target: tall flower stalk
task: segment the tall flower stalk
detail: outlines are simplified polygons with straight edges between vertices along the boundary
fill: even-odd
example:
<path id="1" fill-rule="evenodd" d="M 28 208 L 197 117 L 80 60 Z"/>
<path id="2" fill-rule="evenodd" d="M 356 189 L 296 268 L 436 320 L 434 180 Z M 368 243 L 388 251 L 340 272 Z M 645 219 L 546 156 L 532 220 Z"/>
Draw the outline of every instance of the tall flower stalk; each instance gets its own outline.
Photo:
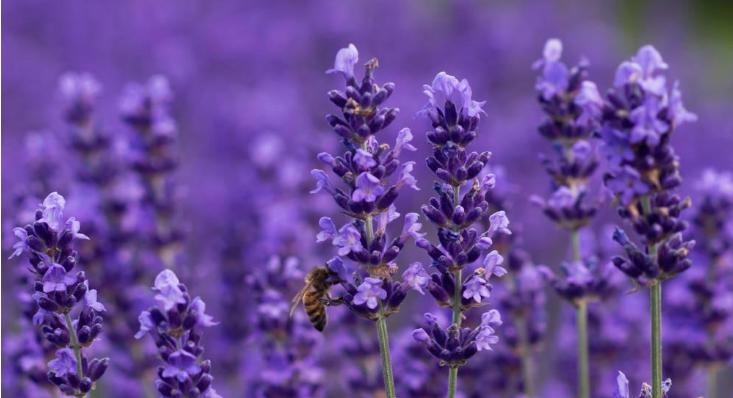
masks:
<path id="1" fill-rule="evenodd" d="M 499 233 L 509 233 L 507 217 L 502 210 L 489 215 L 490 225 L 487 231 L 478 231 L 475 226 L 489 210 L 489 204 L 484 198 L 486 192 L 494 187 L 496 177 L 492 174 L 480 176 L 490 157 L 490 152 L 472 152 L 466 148 L 478 135 L 477 128 L 483 103 L 472 100 L 472 90 L 466 79 L 462 80 L 440 71 L 431 84 L 424 87 L 429 100 L 423 114 L 431 120 L 432 128 L 427 134 L 427 139 L 433 146 L 433 152 L 426 164 L 437 177 L 434 188 L 437 195 L 422 207 L 423 214 L 438 228 L 438 243 L 434 244 L 424 238 L 417 239 L 417 245 L 426 251 L 432 260 L 431 275 L 421 263 L 413 263 L 404 276 L 416 290 L 430 292 L 440 306 L 451 308 L 450 326 L 446 329 L 440 326 L 439 318 L 432 314 L 424 314 L 429 327 L 414 330 L 413 338 L 426 346 L 429 352 L 438 359 L 440 364 L 448 367 L 448 397 L 456 397 L 459 370 L 477 351 L 488 350 L 498 342 L 494 327 L 501 324 L 500 313 L 494 309 L 484 313 L 478 326 L 474 328 L 462 327 L 464 316 L 468 310 L 486 305 L 491 294 L 490 277 L 504 275 L 507 271 L 502 267 L 503 257 L 495 250 L 486 254 L 480 266 L 472 266 L 493 245 L 492 238 Z"/>
<path id="2" fill-rule="evenodd" d="M 311 192 L 327 191 L 351 220 L 338 229 L 332 218 L 324 217 L 318 222 L 322 230 L 317 237 L 318 242 L 330 242 L 338 248 L 338 256 L 327 262 L 327 268 L 332 275 L 331 284 L 340 284 L 343 289 L 342 295 L 334 300 L 326 299 L 327 304 L 343 304 L 357 314 L 376 323 L 385 391 L 388 398 L 395 398 L 395 389 L 386 319 L 397 310 L 406 296 L 407 286 L 393 278 L 399 268 L 395 260 L 410 237 L 421 238 L 416 213 L 406 214 L 402 232 L 395 238 L 389 239 L 387 230 L 390 223 L 400 217 L 394 204 L 401 188 L 408 186 L 418 190 L 415 179 L 411 174 L 415 162 L 400 162 L 399 157 L 403 150 L 415 150 L 410 143 L 412 135 L 408 129 L 401 129 L 394 147 L 379 142 L 376 136 L 394 121 L 399 110 L 383 106 L 394 90 L 393 82 L 379 86 L 373 78 L 378 62 L 375 58 L 367 62 L 362 80 L 358 82 L 353 70 L 358 61 L 358 51 L 352 43 L 337 53 L 334 66 L 328 73 L 339 74 L 345 78 L 346 86 L 344 91 L 334 90 L 329 92 L 329 99 L 341 110 L 339 115 L 327 114 L 327 120 L 346 150 L 340 157 L 321 152 L 317 158 L 328 167 L 344 185 L 345 189 L 332 185 L 325 171 L 317 169 L 310 172 L 317 181 L 317 187 Z M 344 262 L 345 258 L 358 265 L 354 267 Z"/>
<path id="3" fill-rule="evenodd" d="M 631 225 L 643 247 L 639 248 L 621 228 L 615 230 L 614 238 L 624 249 L 627 257 L 614 257 L 614 264 L 637 283 L 649 289 L 649 311 L 651 327 L 651 382 L 653 398 L 662 398 L 663 394 L 661 317 L 662 313 L 662 283 L 687 269 L 693 264 L 687 257 L 695 242 L 682 237 L 688 224 L 680 218 L 682 211 L 690 206 L 690 200 L 681 198 L 673 192 L 681 183 L 679 172 L 679 161 L 670 143 L 672 133 L 681 124 L 696 120 L 696 116 L 683 107 L 678 82 L 669 90 L 663 71 L 668 67 L 657 50 L 648 45 L 639 49 L 636 55 L 619 66 L 616 72 L 613 89 L 608 94 L 603 108 L 600 134 L 603 141 L 609 169 L 604 178 L 606 186 L 614 193 L 619 203 L 618 214 Z"/>
<path id="4" fill-rule="evenodd" d="M 178 132 L 177 126 L 170 112 L 173 93 L 165 77 L 158 75 L 150 78 L 146 84 L 130 84 L 126 89 L 120 101 L 120 111 L 122 119 L 136 132 L 132 147 L 132 166 L 143 182 L 144 192 L 142 203 L 142 210 L 146 216 L 147 224 L 142 226 L 145 230 L 147 243 L 155 255 L 153 269 L 172 268 L 180 264 L 178 258 L 183 237 L 183 232 L 176 220 L 176 205 L 179 193 L 173 177 L 179 163 L 176 147 Z"/>
<path id="5" fill-rule="evenodd" d="M 161 397 L 221 398 L 212 387 L 211 361 L 201 359 L 204 350 L 201 344 L 202 328 L 216 325 L 211 316 L 205 313 L 206 305 L 200 297 L 191 298 L 185 285 L 181 283 L 173 271 L 167 269 L 160 272 L 155 279 L 153 289 L 156 293 L 155 297 L 156 305 L 142 312 L 139 317 L 140 328 L 135 337 L 139 339 L 149 334 L 154 340 L 163 365 L 158 368 L 155 386 Z"/>
<path id="6" fill-rule="evenodd" d="M 553 145 L 554 156 L 542 156 L 541 161 L 552 182 L 553 193 L 547 200 L 537 197 L 533 198 L 542 208 L 545 215 L 559 227 L 567 231 L 570 236 L 570 261 L 563 265 L 563 278 L 558 278 L 547 268 L 546 273 L 559 294 L 573 305 L 576 309 L 578 398 L 590 398 L 589 344 L 588 339 L 588 302 L 592 300 L 605 282 L 596 276 L 598 265 L 588 259 L 582 259 L 579 234 L 591 221 L 597 210 L 596 205 L 587 200 L 590 193 L 589 181 L 598 167 L 598 160 L 590 140 L 602 107 L 602 100 L 594 83 L 587 79 L 587 62 L 581 61 L 577 66 L 569 68 L 561 61 L 562 43 L 557 39 L 549 39 L 545 45 L 542 58 L 533 67 L 542 70 L 536 84 L 538 100 L 546 116 L 539 128 L 539 133 Z"/>
<path id="7" fill-rule="evenodd" d="M 66 203 L 65 198 L 54 191 L 45 198 L 41 207 L 36 213 L 35 221 L 23 227 L 15 227 L 14 233 L 18 240 L 11 258 L 26 253 L 29 257 L 29 269 L 35 278 L 33 298 L 38 307 L 32 321 L 40 327 L 45 338 L 56 347 L 56 358 L 48 362 L 48 378 L 64 394 L 77 397 L 86 397 L 108 368 L 109 358 L 88 359 L 86 350 L 96 341 L 102 330 L 102 316 L 105 311 L 104 305 L 97 300 L 97 291 L 90 288 L 84 271 L 75 271 L 78 255 L 74 243 L 78 240 L 89 240 L 87 236 L 80 232 L 80 224 L 74 217 L 63 220 L 63 213 Z"/>
<path id="8" fill-rule="evenodd" d="M 697 180 L 696 187 L 695 205 L 691 219 L 691 230 L 698 243 L 692 253 L 692 258 L 701 265 L 690 270 L 668 287 L 668 302 L 665 313 L 665 324 L 671 326 L 673 332 L 667 336 L 667 350 L 674 359 L 665 363 L 664 370 L 672 375 L 677 385 L 691 378 L 695 366 L 703 368 L 706 374 L 706 398 L 719 398 L 718 374 L 733 357 L 733 306 L 733 274 L 730 261 L 733 238 L 730 232 L 733 225 L 733 176 L 729 173 L 706 169 Z M 690 383 L 689 387 L 699 390 L 698 383 Z"/>

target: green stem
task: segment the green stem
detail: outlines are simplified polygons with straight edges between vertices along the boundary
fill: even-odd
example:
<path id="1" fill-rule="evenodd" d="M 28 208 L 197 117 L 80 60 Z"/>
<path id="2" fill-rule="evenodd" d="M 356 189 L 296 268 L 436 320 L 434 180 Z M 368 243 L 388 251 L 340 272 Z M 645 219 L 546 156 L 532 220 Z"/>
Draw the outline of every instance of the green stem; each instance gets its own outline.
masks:
<path id="1" fill-rule="evenodd" d="M 718 370 L 717 366 L 714 365 L 707 368 L 707 393 L 704 398 L 717 398 L 717 378 Z"/>
<path id="2" fill-rule="evenodd" d="M 382 365 L 383 381 L 385 386 L 386 398 L 396 398 L 393 372 L 391 362 L 391 357 L 388 332 L 386 321 L 383 310 L 380 303 L 379 317 L 377 321 L 377 327 Z M 372 242 L 374 233 L 373 228 L 373 217 L 369 214 L 365 219 L 366 241 L 368 247 Z"/>
<path id="3" fill-rule="evenodd" d="M 454 291 L 452 305 L 452 324 L 454 324 L 460 328 L 462 321 L 461 301 L 462 301 L 462 269 L 458 269 L 453 272 L 454 280 Z M 448 398 L 454 398 L 456 395 L 458 376 L 458 366 L 452 366 L 449 368 L 448 389 Z M 454 208 L 460 205 L 460 185 L 453 185 L 453 204 Z"/>
<path id="4" fill-rule="evenodd" d="M 584 299 L 577 303 L 576 311 L 577 343 L 577 365 L 578 387 L 578 396 L 581 398 L 590 398 L 589 361 L 588 327 L 587 322 L 588 314 L 587 303 Z M 577 262 L 581 261 L 580 243 L 578 230 L 573 230 L 570 235 L 571 243 L 572 261 Z"/>
<path id="5" fill-rule="evenodd" d="M 448 398 L 455 398 L 456 394 L 458 374 L 458 367 L 451 367 L 449 368 L 448 391 Z"/>
<path id="6" fill-rule="evenodd" d="M 661 292 L 662 290 L 660 281 L 654 281 L 650 288 L 650 306 L 651 328 L 651 354 L 652 376 L 652 398 L 663 398 L 662 387 L 662 362 L 661 339 Z"/>
<path id="7" fill-rule="evenodd" d="M 661 280 L 653 280 L 650 285 L 650 307 L 651 329 L 651 338 L 652 394 L 652 398 L 663 398 L 662 385 L 662 339 L 661 335 L 662 301 L 662 293 Z M 644 196 L 641 202 L 644 214 L 650 214 L 652 211 L 651 200 L 649 196 Z M 657 263 L 657 246 L 654 242 L 648 245 L 648 254 L 651 258 L 653 262 Z"/>
<path id="8" fill-rule="evenodd" d="M 577 304 L 576 314 L 578 333 L 577 343 L 578 345 L 578 380 L 579 398 L 590 398 L 589 368 L 588 328 L 587 325 L 588 316 L 587 309 L 587 302 L 582 300 Z"/>
<path id="9" fill-rule="evenodd" d="M 84 377 L 81 350 L 81 346 L 79 342 L 77 334 L 73 326 L 73 323 L 69 314 L 65 312 L 64 317 L 67 329 L 69 334 L 70 340 L 70 345 L 73 350 L 76 359 L 77 375 L 81 380 Z M 79 397 L 85 397 L 87 394 L 80 394 Z"/>
<path id="10" fill-rule="evenodd" d="M 389 340 L 386 320 L 384 317 L 380 317 L 377 321 L 377 326 L 379 338 L 380 354 L 382 361 L 382 370 L 385 387 L 386 395 L 387 398 L 394 398 L 396 397 L 393 373 L 390 356 Z"/>

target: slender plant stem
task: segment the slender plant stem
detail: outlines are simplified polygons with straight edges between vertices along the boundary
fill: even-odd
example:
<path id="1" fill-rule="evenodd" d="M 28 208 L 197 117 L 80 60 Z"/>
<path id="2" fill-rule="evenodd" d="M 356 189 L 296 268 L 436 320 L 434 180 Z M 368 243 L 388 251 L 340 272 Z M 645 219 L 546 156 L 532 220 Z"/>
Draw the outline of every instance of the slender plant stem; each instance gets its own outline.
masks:
<path id="1" fill-rule="evenodd" d="M 452 306 L 452 324 L 454 324 L 460 328 L 462 321 L 461 311 L 462 291 L 462 270 L 459 269 L 453 272 L 454 280 L 454 290 Z M 448 389 L 448 397 L 453 398 L 456 396 L 458 373 L 458 366 L 452 366 L 449 368 Z M 460 185 L 453 185 L 453 202 L 454 208 L 458 206 L 460 202 Z"/>
<path id="2" fill-rule="evenodd" d="M 377 321 L 376 320 L 379 341 L 380 353 L 382 364 L 383 381 L 385 386 L 386 398 L 396 398 L 393 372 L 391 362 L 391 356 L 389 344 L 389 338 L 386 320 L 381 304 L 380 303 L 379 317 Z M 365 218 L 366 242 L 368 247 L 373 239 L 373 217 L 370 215 Z"/>
<path id="3" fill-rule="evenodd" d="M 717 398 L 717 383 L 718 367 L 714 365 L 707 368 L 707 392 L 704 398 Z"/>
<path id="4" fill-rule="evenodd" d="M 661 329 L 662 307 L 662 291 L 661 280 L 653 280 L 650 285 L 650 309 L 651 331 L 651 355 L 652 377 L 652 398 L 663 398 L 662 385 L 662 333 Z M 651 203 L 649 196 L 642 197 L 642 209 L 645 214 L 650 214 L 652 210 Z M 657 262 L 657 244 L 649 244 L 648 249 L 648 254 L 651 258 L 653 262 Z"/>
<path id="5" fill-rule="evenodd" d="M 577 339 L 578 349 L 578 380 L 579 398 L 590 398 L 589 367 L 588 326 L 587 325 L 588 316 L 587 307 L 587 302 L 583 300 L 577 303 L 576 314 L 578 333 Z"/>
<path id="6" fill-rule="evenodd" d="M 457 387 L 458 371 L 458 367 L 450 367 L 449 369 L 448 390 L 448 398 L 455 398 L 456 394 Z"/>
<path id="7" fill-rule="evenodd" d="M 577 342 L 577 366 L 578 388 L 578 398 L 590 398 L 589 361 L 588 327 L 587 322 L 588 314 L 587 303 L 584 299 L 577 303 L 576 312 Z M 572 230 L 570 235 L 571 243 L 572 261 L 576 262 L 581 261 L 580 244 L 578 230 Z"/>
<path id="8" fill-rule="evenodd" d="M 65 312 L 64 317 L 67 329 L 69 334 L 70 340 L 70 344 L 75 356 L 76 361 L 77 375 L 81 380 L 84 376 L 83 369 L 81 349 L 76 331 L 73 326 L 73 323 L 69 314 Z M 85 397 L 87 394 L 82 394 L 78 397 Z"/>
<path id="9" fill-rule="evenodd" d="M 652 398 L 663 398 L 662 387 L 662 362 L 661 339 L 661 293 L 662 289 L 660 281 L 654 281 L 650 288 L 650 306 L 651 328 L 651 341 L 652 345 L 651 350 L 652 372 Z"/>
<path id="10" fill-rule="evenodd" d="M 385 387 L 386 395 L 387 398 L 394 398 L 396 397 L 393 373 L 392 368 L 390 355 L 389 340 L 386 320 L 384 317 L 380 317 L 377 321 L 377 326 L 379 338 L 380 350 L 380 354 L 382 361 L 382 370 Z"/>

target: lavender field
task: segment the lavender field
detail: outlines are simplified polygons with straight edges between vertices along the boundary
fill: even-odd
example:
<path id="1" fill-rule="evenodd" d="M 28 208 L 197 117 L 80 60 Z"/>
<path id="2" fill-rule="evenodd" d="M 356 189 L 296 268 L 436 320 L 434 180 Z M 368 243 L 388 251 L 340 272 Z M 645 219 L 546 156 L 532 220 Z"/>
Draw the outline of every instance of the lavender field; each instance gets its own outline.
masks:
<path id="1" fill-rule="evenodd" d="M 6 0 L 2 5 L 2 392 L 10 397 L 497 398 L 730 398 L 733 394 L 733 120 L 733 7 L 724 1 L 482 1 L 478 0 L 268 1 L 79 1 Z"/>

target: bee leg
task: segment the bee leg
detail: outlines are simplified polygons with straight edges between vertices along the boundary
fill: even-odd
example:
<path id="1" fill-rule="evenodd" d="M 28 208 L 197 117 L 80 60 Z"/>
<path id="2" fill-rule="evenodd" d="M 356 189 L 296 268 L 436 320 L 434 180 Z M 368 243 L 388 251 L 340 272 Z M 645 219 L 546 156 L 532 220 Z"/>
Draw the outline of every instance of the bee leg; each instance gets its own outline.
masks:
<path id="1" fill-rule="evenodd" d="M 325 295 L 327 296 L 322 299 L 323 304 L 327 306 L 336 306 L 340 305 L 345 304 L 345 302 L 342 297 L 338 297 L 334 298 L 329 295 Z"/>

